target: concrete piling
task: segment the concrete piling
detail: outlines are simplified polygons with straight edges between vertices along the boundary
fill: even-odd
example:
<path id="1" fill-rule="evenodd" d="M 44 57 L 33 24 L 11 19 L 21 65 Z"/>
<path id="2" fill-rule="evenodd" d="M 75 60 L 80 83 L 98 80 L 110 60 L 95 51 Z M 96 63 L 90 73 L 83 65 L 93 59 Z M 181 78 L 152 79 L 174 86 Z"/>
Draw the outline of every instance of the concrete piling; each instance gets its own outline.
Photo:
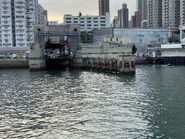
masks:
<path id="1" fill-rule="evenodd" d="M 82 61 L 83 65 L 82 63 L 84 69 L 95 69 L 105 71 L 115 71 L 121 74 L 135 74 L 135 56 L 119 56 L 119 58 L 118 59 L 112 58 L 83 58 Z"/>

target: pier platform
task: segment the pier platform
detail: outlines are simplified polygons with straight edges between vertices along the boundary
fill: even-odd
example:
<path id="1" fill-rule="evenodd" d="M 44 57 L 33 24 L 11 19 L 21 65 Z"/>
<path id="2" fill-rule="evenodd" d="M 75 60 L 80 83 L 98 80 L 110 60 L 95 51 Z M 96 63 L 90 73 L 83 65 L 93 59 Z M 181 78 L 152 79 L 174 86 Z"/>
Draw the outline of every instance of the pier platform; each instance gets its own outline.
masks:
<path id="1" fill-rule="evenodd" d="M 34 26 L 34 43 L 30 47 L 30 55 L 29 66 L 31 70 L 46 69 L 62 69 L 67 68 L 71 69 L 75 68 L 88 69 L 99 69 L 103 71 L 115 71 L 121 74 L 135 74 L 135 55 L 132 54 L 132 44 L 122 44 L 122 42 L 116 42 L 121 39 L 105 39 L 106 41 L 99 45 L 91 44 L 80 44 L 79 35 L 80 35 L 78 26 L 51 26 L 53 27 L 45 26 Z M 114 42 L 112 41 L 109 42 L 109 40 L 115 40 Z"/>

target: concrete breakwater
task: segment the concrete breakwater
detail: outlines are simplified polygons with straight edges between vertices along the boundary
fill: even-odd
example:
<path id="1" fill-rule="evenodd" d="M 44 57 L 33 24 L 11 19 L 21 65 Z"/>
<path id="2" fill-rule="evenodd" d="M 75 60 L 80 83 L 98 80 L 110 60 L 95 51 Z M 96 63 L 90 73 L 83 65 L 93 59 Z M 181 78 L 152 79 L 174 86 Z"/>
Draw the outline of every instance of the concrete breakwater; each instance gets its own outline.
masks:
<path id="1" fill-rule="evenodd" d="M 29 68 L 29 61 L 27 60 L 15 60 L 17 59 L 13 60 L 15 59 L 10 59 L 6 60 L 2 59 L 1 61 L 0 59 L 0 69 L 7 68 Z"/>
<path id="2" fill-rule="evenodd" d="M 97 57 L 91 58 L 83 58 L 82 61 L 82 65 L 83 69 L 95 69 L 105 71 L 114 71 L 121 74 L 135 74 L 135 57 L 133 56 L 121 56 L 117 58 L 109 58 L 101 57 L 95 58 Z"/>
<path id="3" fill-rule="evenodd" d="M 135 55 L 132 54 L 132 44 L 124 44 L 121 39 L 115 38 L 104 38 L 100 44 L 80 44 L 80 39 L 79 41 L 80 35 L 80 27 L 71 25 L 72 26 L 34 26 L 34 43 L 30 47 L 30 53 L 29 66 L 30 70 L 49 69 L 53 69 L 72 68 L 83 68 L 92 69 L 111 70 L 115 70 L 119 73 L 128 74 L 135 74 Z M 54 37 L 57 37 L 59 41 L 55 41 Z"/>

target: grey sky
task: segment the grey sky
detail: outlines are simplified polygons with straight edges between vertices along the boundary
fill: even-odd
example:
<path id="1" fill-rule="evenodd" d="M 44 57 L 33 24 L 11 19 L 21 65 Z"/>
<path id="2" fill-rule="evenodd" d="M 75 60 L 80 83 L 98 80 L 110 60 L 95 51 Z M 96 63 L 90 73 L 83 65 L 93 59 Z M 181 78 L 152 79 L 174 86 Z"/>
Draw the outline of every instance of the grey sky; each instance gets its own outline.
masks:
<path id="1" fill-rule="evenodd" d="M 83 12 L 81 13 L 85 15 L 87 14 L 92 15 L 97 15 L 98 13 L 98 0 L 39 0 L 40 4 L 42 4 L 47 11 L 48 9 L 49 20 L 57 20 L 61 22 L 63 19 L 63 15 L 65 14 L 69 14 L 78 15 L 79 12 Z M 130 11 L 130 16 L 133 14 L 136 9 L 136 0 L 110 0 L 111 4 L 110 6 L 111 10 L 111 17 L 115 16 L 117 14 L 117 10 L 121 8 L 122 3 L 127 3 Z"/>

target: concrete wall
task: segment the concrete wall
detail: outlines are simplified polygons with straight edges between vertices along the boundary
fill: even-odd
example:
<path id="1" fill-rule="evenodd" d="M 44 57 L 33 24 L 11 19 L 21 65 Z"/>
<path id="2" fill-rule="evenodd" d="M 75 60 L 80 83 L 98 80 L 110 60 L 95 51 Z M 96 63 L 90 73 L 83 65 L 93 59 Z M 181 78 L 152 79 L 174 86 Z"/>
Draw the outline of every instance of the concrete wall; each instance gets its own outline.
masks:
<path id="1" fill-rule="evenodd" d="M 41 69 L 45 69 L 45 51 L 44 44 L 31 44 L 30 49 L 30 54 L 29 65 L 30 69 L 36 69 L 34 70 Z"/>
<path id="2" fill-rule="evenodd" d="M 83 61 L 82 59 L 83 64 L 83 68 L 92 69 L 96 69 L 104 71 L 115 71 L 120 74 L 135 74 L 136 70 L 135 65 L 135 56 L 133 55 L 129 55 L 125 56 L 121 55 L 116 57 L 118 58 L 114 58 L 106 57 L 105 55 L 101 57 L 83 57 Z"/>
<path id="3" fill-rule="evenodd" d="M 34 43 L 30 45 L 30 59 L 29 61 L 30 69 L 44 69 L 46 68 L 45 55 L 45 47 L 47 42 L 51 40 L 51 38 L 55 38 L 59 37 L 67 38 L 69 41 L 70 52 L 75 56 L 76 51 L 80 49 L 80 26 L 78 25 L 55 25 L 51 26 L 41 25 L 35 25 L 33 28 Z"/>
<path id="4" fill-rule="evenodd" d="M 82 51 L 83 56 L 85 54 L 94 54 L 98 55 L 105 54 L 113 55 L 114 54 L 119 55 L 123 54 L 128 55 L 132 54 L 132 46 L 131 44 L 123 45 L 110 45 L 110 43 L 103 43 L 100 45 L 94 45 L 88 44 L 90 45 L 84 44 L 81 45 Z"/>
<path id="5" fill-rule="evenodd" d="M 29 68 L 28 60 L 0 60 L 0 69 L 5 68 Z"/>

